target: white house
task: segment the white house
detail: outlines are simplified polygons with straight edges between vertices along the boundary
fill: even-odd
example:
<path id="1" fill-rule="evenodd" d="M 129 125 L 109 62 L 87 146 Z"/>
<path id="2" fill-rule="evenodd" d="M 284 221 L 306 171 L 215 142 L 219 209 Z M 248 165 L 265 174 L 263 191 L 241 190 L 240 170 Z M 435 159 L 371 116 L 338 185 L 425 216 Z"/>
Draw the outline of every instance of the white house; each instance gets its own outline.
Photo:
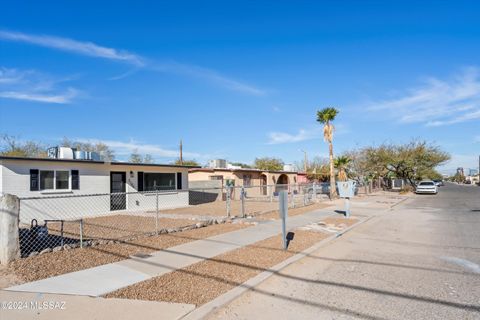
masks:
<path id="1" fill-rule="evenodd" d="M 0 193 L 6 193 L 15 195 L 21 198 L 28 198 L 20 202 L 21 208 L 20 219 L 25 222 L 35 219 L 71 219 L 101 215 L 107 213 L 144 211 L 156 208 L 158 195 L 158 204 L 160 208 L 168 208 L 188 206 L 189 202 L 188 187 L 188 170 L 193 167 L 161 164 L 149 164 L 70 159 L 10 157 L 0 156 Z"/>

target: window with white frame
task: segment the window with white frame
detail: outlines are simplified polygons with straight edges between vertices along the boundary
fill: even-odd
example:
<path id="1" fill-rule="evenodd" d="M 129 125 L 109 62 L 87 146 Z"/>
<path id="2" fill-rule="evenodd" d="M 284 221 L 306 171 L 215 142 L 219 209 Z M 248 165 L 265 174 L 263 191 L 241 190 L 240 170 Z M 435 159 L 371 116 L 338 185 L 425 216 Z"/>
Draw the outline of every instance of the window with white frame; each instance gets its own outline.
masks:
<path id="1" fill-rule="evenodd" d="M 66 190 L 70 189 L 70 171 L 58 170 L 40 170 L 40 190 Z"/>

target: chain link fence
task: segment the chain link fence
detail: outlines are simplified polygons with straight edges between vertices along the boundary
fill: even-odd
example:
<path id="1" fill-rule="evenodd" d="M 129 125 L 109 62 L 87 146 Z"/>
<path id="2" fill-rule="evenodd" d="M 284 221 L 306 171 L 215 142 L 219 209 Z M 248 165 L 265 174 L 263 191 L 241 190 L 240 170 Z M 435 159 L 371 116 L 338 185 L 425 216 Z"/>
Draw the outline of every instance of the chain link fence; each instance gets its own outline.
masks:
<path id="1" fill-rule="evenodd" d="M 60 250 L 68 246 L 72 248 L 135 239 L 140 237 L 156 235 L 162 233 L 183 230 L 200 222 L 225 220 L 229 217 L 244 217 L 257 215 L 278 210 L 278 195 L 281 190 L 287 190 L 289 194 L 289 208 L 303 207 L 321 199 L 322 190 L 313 183 L 303 185 L 277 185 L 207 188 L 183 190 L 160 190 L 141 192 L 114 193 L 20 198 L 20 247 L 22 257 L 35 255 L 39 253 Z"/>

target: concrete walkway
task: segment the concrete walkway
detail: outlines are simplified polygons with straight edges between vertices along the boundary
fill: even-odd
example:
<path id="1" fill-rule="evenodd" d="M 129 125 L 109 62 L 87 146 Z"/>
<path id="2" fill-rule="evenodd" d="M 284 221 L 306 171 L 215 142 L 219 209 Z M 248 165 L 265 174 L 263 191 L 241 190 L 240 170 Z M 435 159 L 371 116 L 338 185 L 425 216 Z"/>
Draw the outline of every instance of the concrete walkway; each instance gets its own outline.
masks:
<path id="1" fill-rule="evenodd" d="M 15 307 L 9 309 L 8 305 L 4 308 L 0 308 L 0 319 L 4 320 L 29 320 L 33 319 L 42 320 L 62 320 L 66 319 L 73 320 L 98 319 L 108 320 L 147 319 L 167 319 L 171 320 L 180 319 L 195 308 L 195 305 L 178 303 L 159 302 L 135 300 L 95 298 L 84 296 L 30 293 L 26 292 L 0 291 L 0 301 L 16 303 Z"/>
<path id="2" fill-rule="evenodd" d="M 252 227 L 247 228 L 184 244 L 155 252 L 146 258 L 133 258 L 114 263 L 62 275 L 11 287 L 5 290 L 15 291 L 92 296 L 97 297 L 124 287 L 173 271 L 238 248 L 246 246 L 281 233 L 281 221 L 263 221 Z M 304 226 L 318 221 L 327 216 L 332 214 L 332 211 L 320 210 L 292 217 L 287 220 L 288 229 Z"/>

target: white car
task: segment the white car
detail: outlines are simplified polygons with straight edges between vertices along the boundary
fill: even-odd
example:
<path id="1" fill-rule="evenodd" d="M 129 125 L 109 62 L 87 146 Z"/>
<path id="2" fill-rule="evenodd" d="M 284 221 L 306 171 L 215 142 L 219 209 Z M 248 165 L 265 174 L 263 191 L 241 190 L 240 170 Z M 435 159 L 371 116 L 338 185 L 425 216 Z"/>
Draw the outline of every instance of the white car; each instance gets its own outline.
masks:
<path id="1" fill-rule="evenodd" d="M 430 180 L 425 180 L 427 181 L 422 181 L 417 185 L 416 190 L 415 192 L 418 194 L 437 194 L 438 192 L 438 187 L 435 182 Z"/>

